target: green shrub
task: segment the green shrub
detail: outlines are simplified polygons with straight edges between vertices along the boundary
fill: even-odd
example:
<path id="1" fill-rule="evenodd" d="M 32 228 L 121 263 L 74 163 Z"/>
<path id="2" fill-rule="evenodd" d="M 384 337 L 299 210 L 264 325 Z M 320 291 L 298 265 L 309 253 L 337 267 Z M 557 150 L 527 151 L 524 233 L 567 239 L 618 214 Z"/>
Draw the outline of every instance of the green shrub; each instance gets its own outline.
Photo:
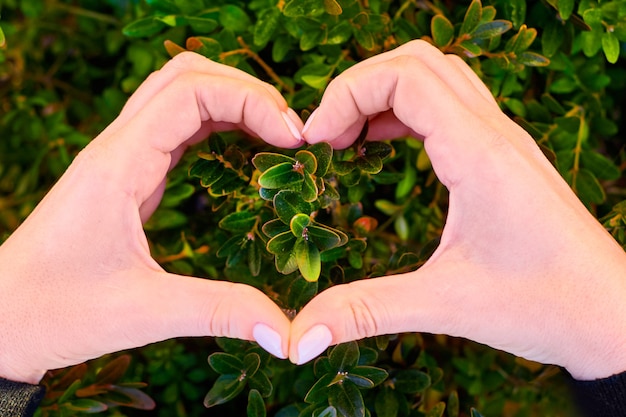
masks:
<path id="1" fill-rule="evenodd" d="M 355 63 L 416 38 L 426 39 L 444 51 L 462 56 L 489 87 L 501 107 L 529 132 L 588 208 L 601 220 L 625 248 L 626 211 L 622 174 L 625 160 L 621 121 L 626 74 L 619 56 L 626 33 L 626 8 L 623 1 L 525 0 L 460 1 L 314 0 L 194 1 L 190 0 L 28 1 L 6 1 L 2 11 L 0 50 L 0 235 L 5 237 L 24 219 L 82 146 L 117 115 L 126 98 L 146 76 L 173 55 L 187 49 L 248 72 L 275 85 L 304 120 L 316 106 L 329 80 Z M 215 135 L 187 155 L 171 173 L 163 202 L 146 226 L 156 260 L 171 272 L 246 283 L 264 291 L 291 316 L 320 291 L 333 285 L 417 269 L 436 247 L 445 219 L 448 193 L 435 177 L 421 142 L 410 138 L 370 144 L 359 139 L 352 148 L 336 151 L 322 144 L 291 151 L 276 149 L 236 132 Z M 78 411 L 114 416 L 139 415 L 155 401 L 158 416 L 193 416 L 210 414 L 262 416 L 480 416 L 554 416 L 575 416 L 563 377 L 557 368 L 531 363 L 467 341 L 441 336 L 402 333 L 335 346 L 313 363 L 298 367 L 270 356 L 253 343 L 217 338 L 172 340 L 133 351 L 129 355 L 114 355 L 45 376 L 49 394 L 39 411 L 40 416 L 72 416 Z"/>

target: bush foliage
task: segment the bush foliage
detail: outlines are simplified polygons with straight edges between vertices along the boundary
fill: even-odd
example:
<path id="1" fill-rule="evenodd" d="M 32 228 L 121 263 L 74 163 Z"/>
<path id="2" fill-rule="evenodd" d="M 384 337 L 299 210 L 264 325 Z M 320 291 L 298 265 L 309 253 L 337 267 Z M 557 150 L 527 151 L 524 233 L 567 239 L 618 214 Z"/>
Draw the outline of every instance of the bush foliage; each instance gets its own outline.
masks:
<path id="1" fill-rule="evenodd" d="M 626 73 L 619 56 L 626 37 L 626 1 L 498 0 L 449 1 L 383 0 L 107 0 L 4 0 L 0 24 L 0 240 L 17 227 L 81 148 L 117 115 L 126 99 L 148 74 L 185 49 L 248 72 L 276 86 L 304 120 L 316 106 L 328 82 L 355 63 L 419 37 L 445 51 L 463 57 L 487 85 L 504 111 L 528 131 L 583 202 L 626 248 L 626 202 L 622 175 L 626 160 L 622 136 Z M 272 148 L 237 131 L 213 136 L 188 154 L 171 173 L 162 205 L 145 226 L 156 260 L 170 272 L 247 283 L 264 291 L 291 316 L 316 294 L 329 286 L 417 269 L 435 248 L 445 220 L 448 195 L 433 173 L 421 142 L 408 138 L 372 143 L 359 139 L 352 148 L 338 151 L 321 144 L 290 151 Z M 46 374 L 47 395 L 38 416 L 70 416 L 80 412 L 112 416 L 158 415 L 163 416 L 235 415 L 292 417 L 305 416 L 575 416 L 562 373 L 554 367 L 531 363 L 467 341 L 441 336 L 402 333 L 334 346 L 314 362 L 300 367 L 272 357 L 252 342 L 209 338 L 172 340 Z"/>

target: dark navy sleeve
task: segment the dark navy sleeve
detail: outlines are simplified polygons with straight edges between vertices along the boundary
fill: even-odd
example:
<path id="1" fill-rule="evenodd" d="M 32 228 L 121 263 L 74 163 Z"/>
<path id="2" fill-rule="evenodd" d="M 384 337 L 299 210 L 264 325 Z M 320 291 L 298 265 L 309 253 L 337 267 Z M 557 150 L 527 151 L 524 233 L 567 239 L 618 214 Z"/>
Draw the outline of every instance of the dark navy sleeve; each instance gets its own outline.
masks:
<path id="1" fill-rule="evenodd" d="M 626 416 L 626 372 L 606 378 L 587 381 L 573 381 L 573 387 L 575 395 L 583 412 L 586 417 L 622 417 Z"/>
<path id="2" fill-rule="evenodd" d="M 42 386 L 10 381 L 0 378 L 0 417 L 29 417 L 34 414 L 45 394 L 45 388 Z"/>

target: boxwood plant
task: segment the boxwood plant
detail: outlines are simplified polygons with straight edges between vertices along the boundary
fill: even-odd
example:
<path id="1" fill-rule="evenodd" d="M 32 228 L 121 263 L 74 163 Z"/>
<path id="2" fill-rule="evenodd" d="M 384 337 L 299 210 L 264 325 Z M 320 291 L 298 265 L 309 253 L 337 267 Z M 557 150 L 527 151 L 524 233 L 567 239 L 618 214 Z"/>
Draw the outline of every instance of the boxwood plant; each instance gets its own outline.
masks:
<path id="1" fill-rule="evenodd" d="M 426 39 L 444 52 L 462 56 L 487 85 L 503 110 L 528 131 L 572 188 L 622 245 L 626 245 L 626 199 L 622 174 L 626 160 L 621 136 L 626 74 L 620 55 L 626 36 L 626 2 L 615 0 L 481 0 L 454 1 L 378 0 L 64 0 L 8 0 L 0 11 L 0 138 L 0 236 L 6 237 L 25 217 L 82 146 L 117 115 L 126 98 L 150 72 L 185 49 L 248 72 L 276 86 L 304 120 L 315 109 L 328 83 L 351 65 L 416 38 Z M 168 271 L 244 283 L 260 288 L 292 317 L 316 294 L 333 285 L 418 269 L 437 246 L 447 210 L 447 192 L 434 175 L 421 142 L 408 138 L 377 142 L 364 141 L 367 125 L 352 147 L 338 151 L 323 143 L 292 150 L 276 149 L 236 131 L 213 135 L 189 152 L 170 174 L 162 204 L 145 226 L 155 259 Z M 577 416 L 559 368 L 529 362 L 465 340 L 436 335 L 399 333 L 334 346 L 312 363 L 300 366 L 270 356 L 254 343 L 220 338 L 204 338 L 171 340 L 47 374 L 48 394 L 37 415 L 66 416 L 82 413 L 115 416 L 190 416 L 213 415 L 299 417 Z"/>

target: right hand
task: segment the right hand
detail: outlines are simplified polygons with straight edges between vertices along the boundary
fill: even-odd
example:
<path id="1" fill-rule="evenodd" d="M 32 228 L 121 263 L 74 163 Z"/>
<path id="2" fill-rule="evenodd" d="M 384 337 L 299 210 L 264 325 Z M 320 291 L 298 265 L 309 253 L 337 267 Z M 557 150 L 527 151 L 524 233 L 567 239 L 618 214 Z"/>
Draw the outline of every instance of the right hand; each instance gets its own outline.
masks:
<path id="1" fill-rule="evenodd" d="M 368 138 L 372 140 L 409 134 L 422 139 L 438 178 L 449 190 L 449 211 L 439 247 L 425 265 L 414 272 L 332 287 L 314 298 L 293 321 L 291 330 L 290 359 L 297 363 L 307 362 L 330 345 L 387 333 L 419 331 L 465 337 L 531 360 L 564 366 L 576 379 L 596 379 L 626 370 L 626 254 L 582 204 L 527 133 L 503 114 L 485 86 L 458 56 L 445 56 L 424 41 L 415 41 L 355 65 L 332 82 L 303 134 L 309 143 L 325 140 L 340 148 L 352 143 L 367 118 L 370 126 Z"/>

